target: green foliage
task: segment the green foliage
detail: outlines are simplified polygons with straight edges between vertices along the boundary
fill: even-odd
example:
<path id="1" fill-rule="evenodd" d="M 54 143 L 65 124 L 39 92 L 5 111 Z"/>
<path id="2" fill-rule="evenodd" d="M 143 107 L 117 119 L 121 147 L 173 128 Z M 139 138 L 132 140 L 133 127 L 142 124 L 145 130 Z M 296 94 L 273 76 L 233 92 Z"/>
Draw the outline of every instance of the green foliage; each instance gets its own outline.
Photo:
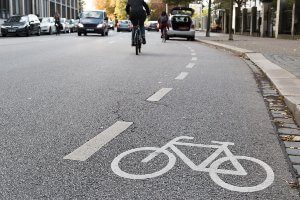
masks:
<path id="1" fill-rule="evenodd" d="M 161 12 L 165 10 L 165 3 L 158 3 L 158 2 L 154 0 L 150 0 L 149 4 L 148 4 L 151 10 L 151 16 L 150 14 L 149 19 L 150 21 L 154 21 L 158 20 L 159 16 L 160 16 Z"/>
<path id="2" fill-rule="evenodd" d="M 127 2 L 127 0 L 117 0 L 115 6 L 115 8 L 114 13 L 119 20 L 126 19 L 127 19 L 127 15 L 125 9 Z"/>
<path id="3" fill-rule="evenodd" d="M 189 4 L 195 1 L 191 0 L 163 0 L 164 3 L 167 3 L 171 5 L 178 6 L 184 6 L 188 7 Z"/>

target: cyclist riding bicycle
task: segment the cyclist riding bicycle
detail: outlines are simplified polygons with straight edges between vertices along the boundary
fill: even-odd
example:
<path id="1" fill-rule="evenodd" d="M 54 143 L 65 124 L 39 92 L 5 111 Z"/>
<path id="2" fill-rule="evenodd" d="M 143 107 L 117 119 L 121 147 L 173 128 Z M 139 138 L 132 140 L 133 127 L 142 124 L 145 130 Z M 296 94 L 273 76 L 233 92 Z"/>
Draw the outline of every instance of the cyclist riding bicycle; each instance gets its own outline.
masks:
<path id="1" fill-rule="evenodd" d="M 159 28 L 161 31 L 161 39 L 163 36 L 163 31 L 164 29 L 168 29 L 169 31 L 169 19 L 167 13 L 164 11 L 163 10 L 158 20 Z"/>
<path id="2" fill-rule="evenodd" d="M 149 6 L 143 1 L 145 0 L 128 0 L 126 7 L 126 12 L 129 16 L 129 18 L 131 21 L 134 27 L 135 27 L 138 25 L 140 26 L 143 43 L 144 44 L 146 44 L 145 34 L 145 30 L 144 23 L 146 19 L 146 15 L 150 15 L 150 11 Z M 134 46 L 134 36 L 135 32 L 136 31 L 132 31 L 132 46 Z M 145 7 L 145 11 L 144 9 Z M 135 30 L 135 28 L 133 29 Z"/>

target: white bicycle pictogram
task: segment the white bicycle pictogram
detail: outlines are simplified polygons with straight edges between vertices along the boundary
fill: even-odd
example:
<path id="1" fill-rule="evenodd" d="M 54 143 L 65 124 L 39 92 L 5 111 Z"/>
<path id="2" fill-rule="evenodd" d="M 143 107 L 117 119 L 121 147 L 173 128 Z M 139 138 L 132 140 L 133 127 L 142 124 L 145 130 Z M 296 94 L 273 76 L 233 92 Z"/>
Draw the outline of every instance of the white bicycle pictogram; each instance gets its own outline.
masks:
<path id="1" fill-rule="evenodd" d="M 194 137 L 185 136 L 181 136 L 173 139 L 161 148 L 155 147 L 144 147 L 132 149 L 122 153 L 113 160 L 111 164 L 112 171 L 116 174 L 124 178 L 133 179 L 148 179 L 156 177 L 161 175 L 169 171 L 175 165 L 176 161 L 176 156 L 172 153 L 167 150 L 169 148 L 185 163 L 193 170 L 198 171 L 204 172 L 208 172 L 211 178 L 214 182 L 220 186 L 229 190 L 241 192 L 253 192 L 262 190 L 268 187 L 273 183 L 274 179 L 274 173 L 271 167 L 264 162 L 258 159 L 252 157 L 240 156 L 234 156 L 228 148 L 228 146 L 235 144 L 230 142 L 211 141 L 215 144 L 208 145 L 183 142 L 178 141 L 183 139 L 190 140 Z M 141 151 L 153 151 L 147 157 L 142 160 L 142 162 L 146 163 L 150 161 L 158 155 L 162 153 L 166 155 L 169 159 L 168 163 L 165 167 L 158 171 L 148 174 L 131 174 L 124 171 L 119 167 L 119 162 L 126 156 L 132 153 Z M 218 174 L 238 175 L 243 176 L 247 175 L 247 172 L 239 162 L 238 160 L 246 160 L 251 161 L 258 164 L 265 170 L 266 174 L 266 179 L 261 183 L 257 185 L 253 186 L 237 186 L 229 184 L 225 182 L 220 178 Z M 207 148 L 212 148 L 217 150 L 212 154 L 199 165 L 195 165 L 183 152 L 179 150 L 176 146 L 185 146 Z M 226 161 L 230 161 L 236 170 L 218 169 L 220 165 Z M 226 156 L 215 160 L 223 151 Z"/>

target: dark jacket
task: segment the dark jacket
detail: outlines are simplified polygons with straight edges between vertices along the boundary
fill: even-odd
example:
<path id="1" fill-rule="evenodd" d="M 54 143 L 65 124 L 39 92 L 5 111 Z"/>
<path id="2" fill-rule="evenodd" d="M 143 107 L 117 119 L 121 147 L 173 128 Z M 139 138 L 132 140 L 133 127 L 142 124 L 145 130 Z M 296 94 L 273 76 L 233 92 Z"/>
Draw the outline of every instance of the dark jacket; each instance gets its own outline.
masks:
<path id="1" fill-rule="evenodd" d="M 146 11 L 143 8 L 147 9 L 146 10 L 147 15 L 150 15 L 150 10 L 148 6 L 144 1 L 145 0 L 128 0 L 127 2 L 126 9 L 126 13 L 129 15 L 131 15 L 131 13 L 142 13 Z"/>

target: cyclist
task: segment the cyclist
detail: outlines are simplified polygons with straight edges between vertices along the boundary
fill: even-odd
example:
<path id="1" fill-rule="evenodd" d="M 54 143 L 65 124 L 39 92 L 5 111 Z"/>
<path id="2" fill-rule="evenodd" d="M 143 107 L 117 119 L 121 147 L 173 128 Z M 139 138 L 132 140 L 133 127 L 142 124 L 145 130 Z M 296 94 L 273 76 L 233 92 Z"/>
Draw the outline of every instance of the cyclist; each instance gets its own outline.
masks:
<path id="1" fill-rule="evenodd" d="M 126 12 L 129 16 L 129 18 L 131 21 L 134 27 L 135 27 L 138 25 L 140 26 L 142 38 L 143 42 L 141 43 L 146 44 L 145 34 L 145 30 L 144 23 L 146 19 L 146 15 L 150 15 L 150 11 L 149 7 L 145 2 L 144 0 L 128 0 L 127 3 L 126 8 Z M 132 31 L 132 46 L 134 46 L 134 37 L 135 31 Z M 145 7 L 145 11 L 144 9 Z"/>
<path id="2" fill-rule="evenodd" d="M 161 29 L 161 39 L 163 36 L 163 31 L 164 29 L 168 29 L 169 31 L 169 19 L 167 13 L 164 11 L 163 10 L 158 20 L 159 26 L 160 31 Z"/>
<path id="3" fill-rule="evenodd" d="M 61 22 L 60 21 L 60 16 L 58 12 L 56 12 L 54 16 L 56 31 L 56 35 L 60 35 Z"/>

